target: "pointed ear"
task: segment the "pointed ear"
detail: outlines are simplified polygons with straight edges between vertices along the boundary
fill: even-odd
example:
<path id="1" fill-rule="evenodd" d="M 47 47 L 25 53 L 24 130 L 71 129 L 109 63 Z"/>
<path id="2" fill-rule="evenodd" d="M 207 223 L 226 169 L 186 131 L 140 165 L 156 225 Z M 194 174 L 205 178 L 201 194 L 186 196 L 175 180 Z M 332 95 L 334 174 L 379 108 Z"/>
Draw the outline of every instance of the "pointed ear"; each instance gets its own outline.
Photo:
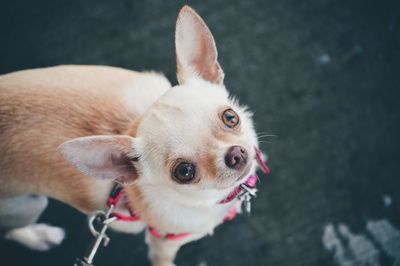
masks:
<path id="1" fill-rule="evenodd" d="M 212 34 L 203 20 L 193 9 L 185 5 L 181 10 L 178 17 L 176 25 L 175 42 L 176 48 L 177 70 L 177 75 L 179 83 L 182 84 L 190 77 L 199 77 L 210 82 L 222 85 L 224 77 L 224 73 L 217 60 L 218 55 L 215 42 Z"/>
<path id="2" fill-rule="evenodd" d="M 59 148 L 60 152 L 66 159 L 72 165 L 83 173 L 89 176 L 98 177 L 111 180 L 116 179 L 122 182 L 130 182 L 135 180 L 138 175 L 134 164 L 138 158 L 134 156 L 133 141 L 134 140 L 131 136 L 111 135 L 100 135 L 98 136 L 92 136 L 73 139 L 63 143 Z"/>

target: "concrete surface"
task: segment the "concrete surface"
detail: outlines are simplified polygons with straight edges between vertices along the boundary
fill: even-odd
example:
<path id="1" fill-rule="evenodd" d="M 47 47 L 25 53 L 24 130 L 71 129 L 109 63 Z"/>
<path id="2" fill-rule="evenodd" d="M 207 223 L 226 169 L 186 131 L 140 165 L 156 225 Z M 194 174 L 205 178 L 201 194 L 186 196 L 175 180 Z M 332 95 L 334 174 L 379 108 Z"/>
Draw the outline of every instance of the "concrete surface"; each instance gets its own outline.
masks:
<path id="1" fill-rule="evenodd" d="M 206 20 L 214 34 L 219 48 L 220 61 L 226 73 L 226 86 L 254 111 L 258 131 L 278 136 L 265 138 L 262 147 L 269 155 L 272 176 L 263 179 L 258 199 L 254 202 L 252 217 L 241 217 L 217 229 L 215 235 L 185 246 L 178 255 L 177 265 L 260 265 L 289 266 L 298 265 L 383 266 L 400 265 L 400 139 L 400 11 L 398 1 L 351 1 L 323 0 L 291 1 L 287 0 L 215 1 L 189 1 Z M 175 19 L 183 2 L 154 0 L 146 1 L 114 1 L 98 0 L 64 1 L 2 1 L 0 5 L 0 74 L 21 69 L 64 64 L 106 64 L 138 70 L 152 69 L 164 72 L 172 81 L 176 83 L 173 40 Z M 62 245 L 47 253 L 35 253 L 10 242 L 0 241 L 0 265 L 72 265 L 74 257 L 83 253 L 90 240 L 83 215 L 57 202 L 51 202 L 50 207 L 41 220 L 67 229 L 68 237 Z M 148 265 L 143 235 L 133 236 L 112 233 L 112 241 L 109 247 L 101 251 L 95 263 L 99 266 L 124 265 Z"/>

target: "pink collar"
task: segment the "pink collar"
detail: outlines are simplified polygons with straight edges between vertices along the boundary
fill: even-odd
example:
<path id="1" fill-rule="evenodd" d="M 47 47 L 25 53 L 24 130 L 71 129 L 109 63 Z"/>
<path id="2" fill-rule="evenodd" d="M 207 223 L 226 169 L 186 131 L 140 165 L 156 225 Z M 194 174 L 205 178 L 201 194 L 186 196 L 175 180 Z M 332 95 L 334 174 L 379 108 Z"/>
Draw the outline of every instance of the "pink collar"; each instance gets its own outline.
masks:
<path id="1" fill-rule="evenodd" d="M 224 204 L 230 202 L 235 199 L 239 197 L 245 188 L 243 186 L 253 189 L 256 187 L 256 184 L 259 179 L 257 175 L 253 174 L 242 184 L 238 186 L 224 199 L 218 202 L 218 204 Z M 107 201 L 107 205 L 110 207 L 111 205 L 116 206 L 124 195 L 125 194 L 121 185 L 117 183 L 112 190 Z M 133 210 L 129 204 L 125 204 L 125 208 L 129 211 L 130 215 L 129 216 L 114 212 L 110 215 L 117 217 L 117 220 L 129 222 L 135 222 L 140 220 L 140 216 Z M 154 237 L 159 238 L 164 238 L 170 240 L 179 240 L 186 237 L 190 235 L 190 233 L 186 233 L 176 234 L 168 233 L 163 235 L 154 228 L 149 225 L 149 231 Z M 255 149 L 257 162 L 265 174 L 270 175 L 270 170 L 262 158 L 260 150 L 256 146 Z M 224 219 L 224 221 L 230 221 L 235 217 L 237 212 L 236 207 L 233 207 L 228 214 Z"/>
<path id="2" fill-rule="evenodd" d="M 242 185 L 239 185 L 224 199 L 218 202 L 218 204 L 224 204 L 230 202 L 235 199 L 241 194 L 244 189 Z M 250 188 L 254 188 L 256 187 L 256 183 L 258 179 L 258 176 L 256 175 L 250 175 L 250 176 L 243 184 L 249 187 Z"/>

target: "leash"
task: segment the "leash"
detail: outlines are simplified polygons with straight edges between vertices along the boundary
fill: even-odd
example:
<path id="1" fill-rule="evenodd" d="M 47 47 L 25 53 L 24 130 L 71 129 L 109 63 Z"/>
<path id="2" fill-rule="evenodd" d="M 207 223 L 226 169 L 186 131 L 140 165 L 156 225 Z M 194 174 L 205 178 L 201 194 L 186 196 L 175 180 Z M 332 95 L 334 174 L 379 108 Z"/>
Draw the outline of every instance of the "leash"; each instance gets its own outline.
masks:
<path id="1" fill-rule="evenodd" d="M 105 247 L 109 244 L 110 240 L 106 233 L 109 225 L 113 222 L 119 220 L 129 221 L 131 222 L 139 220 L 139 217 L 132 216 L 127 216 L 113 212 L 116 206 L 122 197 L 122 188 L 120 184 L 116 184 L 112 190 L 110 194 L 107 202 L 108 208 L 107 212 L 102 211 L 98 210 L 89 216 L 88 221 L 88 225 L 90 231 L 94 237 L 93 241 L 84 255 L 83 259 L 76 258 L 74 266 L 94 266 L 93 263 L 94 258 L 101 244 Z M 100 230 L 96 230 L 96 223 L 100 223 Z"/>
<path id="2" fill-rule="evenodd" d="M 82 259 L 77 258 L 75 262 L 74 266 L 93 266 L 93 260 L 96 254 L 98 249 L 102 243 L 106 247 L 111 239 L 106 235 L 106 231 L 110 223 L 117 220 L 117 217 L 113 216 L 111 217 L 110 215 L 113 208 L 108 208 L 110 209 L 106 213 L 102 211 L 97 211 L 89 217 L 89 226 L 90 230 L 95 238 L 87 251 Z M 95 221 L 100 219 L 102 220 L 101 225 L 101 229 L 98 231 L 96 230 L 94 225 Z"/>
<path id="3" fill-rule="evenodd" d="M 101 244 L 105 247 L 109 244 L 110 240 L 106 233 L 108 227 L 112 222 L 116 221 L 135 222 L 140 220 L 140 216 L 132 210 L 128 203 L 125 208 L 129 211 L 130 215 L 124 215 L 120 213 L 114 212 L 116 207 L 124 195 L 123 187 L 117 183 L 113 188 L 109 195 L 107 202 L 108 207 L 107 211 L 102 211 L 98 210 L 91 214 L 88 219 L 88 225 L 90 231 L 94 237 L 94 239 L 82 259 L 76 258 L 74 266 L 94 266 L 93 263 L 94 258 Z M 243 183 L 237 187 L 224 199 L 218 202 L 218 204 L 225 204 L 237 198 L 243 203 L 245 212 L 250 215 L 251 209 L 251 199 L 255 197 L 257 192 L 256 185 L 259 179 L 257 175 L 250 175 L 250 177 Z M 184 233 L 178 234 L 168 233 L 163 235 L 150 225 L 148 229 L 150 234 L 157 238 L 161 238 L 174 241 L 182 239 L 190 235 L 190 233 Z M 260 150 L 255 146 L 256 159 L 263 172 L 267 175 L 270 175 L 270 170 L 263 159 Z M 236 207 L 233 207 L 223 219 L 224 222 L 230 221 L 236 217 L 237 213 Z"/>

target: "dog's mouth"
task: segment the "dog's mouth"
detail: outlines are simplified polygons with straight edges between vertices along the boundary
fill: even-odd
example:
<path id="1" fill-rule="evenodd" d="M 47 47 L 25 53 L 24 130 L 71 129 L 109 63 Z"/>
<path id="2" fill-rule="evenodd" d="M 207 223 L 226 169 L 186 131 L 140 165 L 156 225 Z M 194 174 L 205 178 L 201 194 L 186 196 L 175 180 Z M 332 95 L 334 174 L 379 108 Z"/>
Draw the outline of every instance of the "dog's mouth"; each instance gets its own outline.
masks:
<path id="1" fill-rule="evenodd" d="M 246 167 L 239 176 L 239 177 L 236 178 L 232 185 L 235 185 L 237 183 L 242 183 L 247 179 L 250 174 L 250 173 L 252 166 L 253 163 L 251 162 L 249 162 Z"/>
<path id="2" fill-rule="evenodd" d="M 232 189 L 238 186 L 246 181 L 247 179 L 251 174 L 252 164 L 254 163 L 250 162 L 249 162 L 245 169 L 240 172 L 238 177 L 234 176 L 226 177 L 229 179 L 234 180 L 228 183 L 230 184 L 226 184 L 226 182 L 223 186 L 222 183 L 218 188 L 219 190 Z"/>
<path id="3" fill-rule="evenodd" d="M 259 165 L 259 166 L 264 173 L 268 175 L 270 174 L 270 170 L 269 168 L 262 157 L 262 155 L 260 151 L 257 147 L 254 147 L 255 154 L 254 155 L 253 160 L 249 161 L 246 166 L 244 170 L 242 170 L 238 177 L 234 179 L 234 181 L 230 184 L 228 186 L 224 186 L 222 189 L 234 188 L 245 182 L 249 177 L 252 173 L 251 172 L 254 163 Z"/>

